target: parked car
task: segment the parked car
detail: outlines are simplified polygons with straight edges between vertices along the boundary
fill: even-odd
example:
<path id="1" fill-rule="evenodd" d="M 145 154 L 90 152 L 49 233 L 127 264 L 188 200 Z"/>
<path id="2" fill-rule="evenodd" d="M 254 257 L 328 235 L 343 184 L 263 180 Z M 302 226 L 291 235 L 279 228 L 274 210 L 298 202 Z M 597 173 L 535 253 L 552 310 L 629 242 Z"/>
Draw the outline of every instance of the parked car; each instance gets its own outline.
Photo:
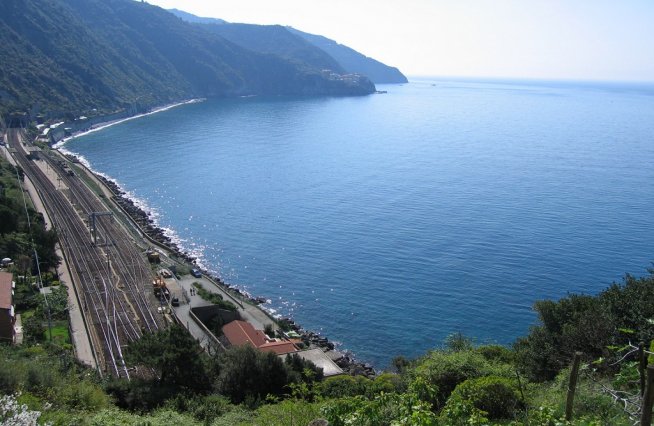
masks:
<path id="1" fill-rule="evenodd" d="M 200 278 L 202 277 L 202 274 L 199 269 L 195 268 L 194 267 L 191 271 L 191 274 L 193 277 Z"/>

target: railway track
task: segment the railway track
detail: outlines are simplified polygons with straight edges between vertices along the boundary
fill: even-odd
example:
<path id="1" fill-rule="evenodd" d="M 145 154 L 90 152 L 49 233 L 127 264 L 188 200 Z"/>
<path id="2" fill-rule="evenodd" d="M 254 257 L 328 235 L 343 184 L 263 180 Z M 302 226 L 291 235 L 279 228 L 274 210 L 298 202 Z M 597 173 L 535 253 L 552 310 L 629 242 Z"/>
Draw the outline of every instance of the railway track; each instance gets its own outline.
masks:
<path id="1" fill-rule="evenodd" d="M 129 342 L 137 339 L 145 332 L 153 332 L 164 326 L 162 318 L 156 311 L 158 303 L 151 291 L 152 272 L 143 253 L 139 251 L 131 237 L 124 228 L 111 217 L 104 217 L 95 221 L 96 235 L 100 236 L 101 244 L 94 244 L 88 222 L 91 213 L 104 211 L 108 209 L 78 177 L 69 175 L 56 159 L 43 155 L 48 167 L 57 172 L 58 186 L 64 183 L 65 190 L 57 189 L 51 179 L 29 158 L 22 144 L 22 136 L 18 129 L 9 129 L 10 145 L 16 149 L 16 160 L 33 182 L 47 209 L 58 234 L 61 246 L 74 275 L 74 283 L 87 325 L 98 366 L 108 374 L 129 379 L 136 374 L 151 374 L 128 367 L 124 362 L 123 349 Z"/>

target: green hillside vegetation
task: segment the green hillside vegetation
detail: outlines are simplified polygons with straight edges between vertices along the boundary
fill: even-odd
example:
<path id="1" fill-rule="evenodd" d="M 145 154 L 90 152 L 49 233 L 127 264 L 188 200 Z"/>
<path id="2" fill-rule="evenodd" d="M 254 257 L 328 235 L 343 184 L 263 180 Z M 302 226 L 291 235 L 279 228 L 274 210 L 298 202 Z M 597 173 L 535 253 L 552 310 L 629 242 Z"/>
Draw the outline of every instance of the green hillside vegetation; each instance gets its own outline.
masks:
<path id="1" fill-rule="evenodd" d="M 304 68 L 321 70 L 328 69 L 340 74 L 348 73 L 336 60 L 320 49 L 300 37 L 293 34 L 285 27 L 278 25 L 222 24 L 205 25 L 208 30 L 236 44 L 257 52 L 276 55 L 289 60 Z"/>
<path id="2" fill-rule="evenodd" d="M 568 355 L 554 355 L 550 346 L 534 339 L 542 333 L 545 325 L 535 328 L 513 348 L 496 345 L 475 346 L 471 340 L 459 334 L 450 335 L 443 346 L 411 361 L 398 356 L 394 361 L 394 371 L 381 374 L 373 380 L 358 376 L 339 376 L 321 380 L 321 370 L 297 357 L 283 360 L 271 353 L 260 352 L 248 346 L 233 348 L 223 353 L 207 354 L 182 327 L 172 327 L 130 344 L 126 350 L 126 362 L 153 371 L 153 378 L 125 380 L 102 378 L 74 361 L 70 351 L 54 343 L 0 348 L 4 362 L 0 366 L 0 394 L 26 405 L 25 410 L 40 417 L 41 424 L 136 425 L 147 424 L 230 425 L 305 425 L 316 419 L 325 419 L 332 425 L 625 425 L 634 423 L 608 391 L 612 391 L 639 403 L 638 371 L 632 357 L 621 358 L 629 348 L 606 347 L 606 358 L 593 358 L 593 349 L 580 342 L 576 349 L 585 350 L 571 422 L 563 420 L 569 373 Z M 627 278 L 623 284 L 613 286 L 594 300 L 613 303 L 627 305 L 635 298 L 648 297 L 654 282 L 654 275 L 640 279 Z M 573 315 L 558 320 L 559 329 L 581 332 L 585 326 L 574 319 L 584 316 L 584 310 L 568 309 L 570 297 L 551 304 Z M 548 354 L 560 360 L 560 366 L 552 370 L 552 379 L 534 379 L 544 366 L 537 363 L 533 353 Z M 625 335 L 651 337 L 644 326 L 626 332 L 616 327 L 608 340 L 625 342 Z M 614 317 L 616 326 L 630 321 L 620 317 Z M 12 413 L 0 412 L 0 419 L 6 420 Z M 551 330 L 553 340 L 563 335 Z M 531 342 L 526 349 L 523 341 Z"/>
<path id="3" fill-rule="evenodd" d="M 258 53 L 232 43 L 200 26 L 183 21 L 165 10 L 145 3 L 128 0 L 5 0 L 0 5 L 0 41 L 3 47 L 3 59 L 0 63 L 0 111 L 3 115 L 15 110 L 28 110 L 34 114 L 43 112 L 50 116 L 85 115 L 90 116 L 122 109 L 142 109 L 174 101 L 196 97 L 254 95 L 360 95 L 372 93 L 375 86 L 366 78 L 355 84 L 323 78 L 318 69 L 309 69 L 276 55 Z"/>
<path id="4" fill-rule="evenodd" d="M 328 69 L 340 74 L 347 73 L 355 73 L 367 76 L 374 84 L 407 83 L 407 79 L 397 68 L 391 67 L 325 37 L 307 33 L 288 27 L 284 27 L 277 25 L 259 25 L 228 23 L 222 20 L 207 18 L 202 18 L 174 9 L 170 12 L 189 22 L 205 24 L 206 28 L 232 42 L 255 52 L 274 54 L 292 61 L 298 64 L 304 64 L 317 69 Z"/>
<path id="5" fill-rule="evenodd" d="M 14 260 L 21 275 L 36 274 L 36 267 L 31 260 L 36 250 L 41 266 L 45 270 L 55 267 L 60 262 L 53 248 L 57 238 L 55 232 L 51 230 L 45 230 L 43 216 L 34 209 L 28 196 L 24 193 L 22 185 L 23 173 L 20 168 L 15 168 L 0 156 L 0 255 L 3 259 L 7 257 Z"/>

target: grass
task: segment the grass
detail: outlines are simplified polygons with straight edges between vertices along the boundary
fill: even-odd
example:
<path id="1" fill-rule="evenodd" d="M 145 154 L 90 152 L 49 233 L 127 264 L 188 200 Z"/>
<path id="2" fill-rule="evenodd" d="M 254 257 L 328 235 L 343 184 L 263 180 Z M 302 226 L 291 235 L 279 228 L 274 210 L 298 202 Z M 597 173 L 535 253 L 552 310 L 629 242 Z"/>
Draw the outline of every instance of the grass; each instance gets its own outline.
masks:
<path id="1" fill-rule="evenodd" d="M 70 343 L 70 339 L 68 323 L 67 321 L 54 321 L 51 332 L 52 334 L 52 342 L 56 343 L 59 345 L 68 344 Z M 45 335 L 45 340 L 50 340 L 50 333 L 46 328 Z"/>

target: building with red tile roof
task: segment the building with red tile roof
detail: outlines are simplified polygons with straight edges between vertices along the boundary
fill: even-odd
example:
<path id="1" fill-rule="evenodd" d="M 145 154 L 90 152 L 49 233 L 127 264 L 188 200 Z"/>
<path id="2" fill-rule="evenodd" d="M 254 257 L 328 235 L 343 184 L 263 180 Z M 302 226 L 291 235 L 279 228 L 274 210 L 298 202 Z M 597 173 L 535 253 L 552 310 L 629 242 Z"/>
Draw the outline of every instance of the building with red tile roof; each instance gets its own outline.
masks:
<path id="1" fill-rule="evenodd" d="M 297 347 L 290 341 L 279 341 L 268 338 L 261 330 L 257 330 L 248 322 L 239 320 L 235 320 L 222 327 L 223 334 L 230 346 L 239 346 L 248 344 L 257 349 L 264 351 L 269 351 L 278 354 L 285 354 L 297 351 Z"/>
<path id="2" fill-rule="evenodd" d="M 5 341 L 14 342 L 15 332 L 14 326 L 15 324 L 15 312 L 13 304 L 14 285 L 12 273 L 0 272 L 0 341 Z"/>
<path id="3" fill-rule="evenodd" d="M 272 352 L 278 355 L 287 354 L 295 352 L 299 349 L 290 341 L 276 341 L 274 342 L 269 342 L 257 348 L 260 350 Z"/>

